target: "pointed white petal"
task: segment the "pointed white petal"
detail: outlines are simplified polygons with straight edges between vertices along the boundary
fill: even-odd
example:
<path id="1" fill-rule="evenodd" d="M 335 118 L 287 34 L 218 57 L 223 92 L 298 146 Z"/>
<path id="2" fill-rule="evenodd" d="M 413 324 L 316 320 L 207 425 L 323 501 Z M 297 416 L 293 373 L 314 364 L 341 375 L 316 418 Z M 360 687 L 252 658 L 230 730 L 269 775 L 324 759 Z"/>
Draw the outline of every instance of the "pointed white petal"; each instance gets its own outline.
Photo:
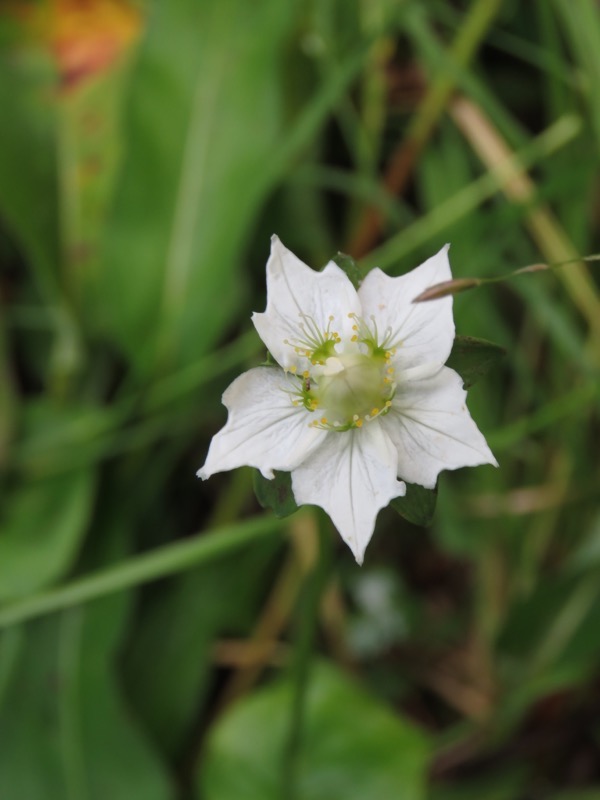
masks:
<path id="1" fill-rule="evenodd" d="M 267 264 L 267 305 L 265 313 L 253 313 L 252 320 L 261 338 L 273 356 L 285 370 L 295 366 L 300 372 L 308 367 L 307 360 L 295 353 L 294 347 L 284 343 L 286 339 L 292 343 L 306 338 L 301 326 L 310 333 L 309 327 L 311 323 L 321 331 L 325 331 L 328 327 L 349 338 L 353 321 L 348 318 L 348 313 L 360 313 L 360 303 L 354 287 L 343 271 L 331 261 L 321 273 L 309 268 L 281 243 L 277 236 L 273 236 L 270 257 Z"/>
<path id="2" fill-rule="evenodd" d="M 395 445 L 398 453 L 398 475 L 408 482 L 434 488 L 439 471 L 486 464 L 498 465 L 483 436 L 472 419 L 465 404 L 466 396 L 461 377 L 452 369 L 443 367 L 434 374 L 419 380 L 403 380 L 404 375 L 400 375 L 396 392 L 390 412 L 381 419 L 382 426 Z"/>
<path id="3" fill-rule="evenodd" d="M 273 470 L 290 471 L 302 463 L 326 436 L 326 432 L 308 426 L 312 417 L 303 406 L 293 406 L 290 391 L 294 388 L 293 379 L 275 367 L 258 367 L 240 375 L 228 388 L 223 395 L 223 402 L 229 412 L 226 425 L 212 440 L 205 464 L 197 473 L 203 480 L 215 473 L 229 470 L 245 465 L 258 468 L 266 478 L 273 478 Z"/>
<path id="4" fill-rule="evenodd" d="M 317 451 L 292 473 L 292 487 L 297 504 L 316 504 L 326 511 L 344 540 L 350 547 L 358 563 L 362 563 L 366 547 L 372 535 L 378 511 L 387 505 L 392 498 L 406 494 L 405 484 L 397 480 L 397 454 L 392 444 L 381 428 L 379 422 L 375 420 L 356 430 L 330 433 Z"/>
<path id="5" fill-rule="evenodd" d="M 400 277 L 390 277 L 377 268 L 369 271 L 358 291 L 363 310 L 363 317 L 367 320 L 374 315 L 380 335 L 388 328 L 392 333 L 390 346 L 397 346 L 397 352 L 393 362 L 396 369 L 407 369 L 423 363 L 436 362 L 442 364 L 446 362 L 453 344 L 455 329 L 452 314 L 452 296 L 428 302 L 412 303 L 413 299 L 426 288 L 441 281 L 450 280 L 452 276 L 448 259 L 448 244 L 434 256 L 412 271 Z"/>

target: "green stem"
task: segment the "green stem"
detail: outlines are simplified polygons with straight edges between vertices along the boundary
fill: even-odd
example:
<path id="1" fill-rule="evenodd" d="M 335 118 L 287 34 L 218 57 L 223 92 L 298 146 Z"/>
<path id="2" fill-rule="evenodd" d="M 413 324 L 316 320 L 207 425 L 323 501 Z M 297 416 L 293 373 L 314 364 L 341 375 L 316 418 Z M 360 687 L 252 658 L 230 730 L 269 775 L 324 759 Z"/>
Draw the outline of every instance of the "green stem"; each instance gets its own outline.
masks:
<path id="1" fill-rule="evenodd" d="M 292 694 L 290 726 L 283 754 L 281 796 L 283 800 L 295 800 L 298 796 L 298 766 L 302 743 L 307 694 L 320 604 L 330 573 L 333 536 L 331 523 L 324 513 L 318 511 L 318 520 L 319 553 L 317 562 L 307 578 L 299 605 L 299 619 L 295 650 L 295 656 L 292 668 Z"/>
<path id="2" fill-rule="evenodd" d="M 449 99 L 458 82 L 461 70 L 466 68 L 473 58 L 490 27 L 501 9 L 502 0 L 477 0 L 470 7 L 446 57 L 447 59 L 443 69 L 439 69 L 423 102 L 410 128 L 409 136 L 420 143 L 424 143 L 430 136 L 446 108 Z M 425 42 L 430 34 L 428 22 L 422 8 L 418 6 L 409 7 L 406 19 L 408 28 L 419 44 Z"/>
<path id="3" fill-rule="evenodd" d="M 31 596 L 0 609 L 0 629 L 55 611 L 60 610 L 182 571 L 219 558 L 260 537 L 272 534 L 281 530 L 282 522 L 265 514 L 246 522 L 221 528 L 202 535 L 173 543 L 144 554 L 132 557 L 113 566 L 73 581 L 67 585 Z"/>

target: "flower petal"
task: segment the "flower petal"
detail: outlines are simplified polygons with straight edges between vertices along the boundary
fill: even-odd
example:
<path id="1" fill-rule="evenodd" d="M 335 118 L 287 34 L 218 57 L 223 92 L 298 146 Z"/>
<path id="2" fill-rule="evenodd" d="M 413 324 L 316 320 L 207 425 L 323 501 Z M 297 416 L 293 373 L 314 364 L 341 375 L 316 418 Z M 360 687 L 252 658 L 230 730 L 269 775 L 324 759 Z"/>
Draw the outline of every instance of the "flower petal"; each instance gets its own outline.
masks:
<path id="1" fill-rule="evenodd" d="M 293 406 L 290 392 L 295 388 L 293 379 L 275 367 L 258 367 L 242 374 L 230 385 L 223 395 L 223 402 L 229 412 L 227 423 L 223 429 L 213 437 L 205 464 L 196 474 L 204 480 L 213 474 L 246 465 L 258 468 L 266 478 L 273 479 L 273 470 L 292 471 L 326 438 L 326 432 L 310 427 L 310 415 L 303 406 Z"/>
<path id="2" fill-rule="evenodd" d="M 375 318 L 380 335 L 387 329 L 391 332 L 390 347 L 394 346 L 398 349 L 394 361 L 395 369 L 405 369 L 424 363 L 445 363 L 451 351 L 455 333 L 455 328 L 452 313 L 452 296 L 424 303 L 412 303 L 413 299 L 428 286 L 452 278 L 448 257 L 448 244 L 434 256 L 412 271 L 400 277 L 390 277 L 377 268 L 371 270 L 365 278 L 358 292 L 363 309 L 363 317 L 368 320 L 371 315 Z"/>
<path id="3" fill-rule="evenodd" d="M 327 512 L 342 537 L 351 549 L 358 563 L 362 563 L 366 547 L 372 535 L 378 511 L 387 505 L 392 498 L 406 494 L 405 484 L 397 480 L 397 454 L 391 442 L 382 429 L 378 421 L 372 421 L 360 429 L 338 433 L 332 432 L 318 449 L 292 473 L 292 487 L 297 504 L 316 504 Z"/>
<path id="4" fill-rule="evenodd" d="M 461 378 L 453 369 L 443 367 L 433 375 L 417 380 L 402 381 L 401 375 L 390 412 L 381 421 L 382 426 L 396 447 L 398 454 L 398 475 L 409 483 L 414 483 L 433 489 L 440 471 L 484 464 L 498 465 L 483 436 L 472 419 L 465 404 L 466 395 Z"/>
<path id="5" fill-rule="evenodd" d="M 261 338 L 273 356 L 284 369 L 295 367 L 300 371 L 306 368 L 306 359 L 296 353 L 293 345 L 286 344 L 285 339 L 293 343 L 306 337 L 300 326 L 313 324 L 322 332 L 329 328 L 338 331 L 340 335 L 350 337 L 353 322 L 348 317 L 348 313 L 360 313 L 360 304 L 356 291 L 347 276 L 338 266 L 330 261 L 322 272 L 313 271 L 282 244 L 277 236 L 273 236 L 270 257 L 267 264 L 267 307 L 264 313 L 253 313 L 252 320 Z"/>

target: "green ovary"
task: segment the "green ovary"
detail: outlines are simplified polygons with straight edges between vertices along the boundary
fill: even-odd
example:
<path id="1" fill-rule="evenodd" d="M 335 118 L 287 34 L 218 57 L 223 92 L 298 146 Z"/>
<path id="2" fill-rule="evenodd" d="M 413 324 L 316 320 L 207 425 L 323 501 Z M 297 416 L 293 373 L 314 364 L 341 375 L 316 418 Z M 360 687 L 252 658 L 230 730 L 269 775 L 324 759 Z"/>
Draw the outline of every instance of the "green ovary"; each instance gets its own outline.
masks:
<path id="1" fill-rule="evenodd" d="M 354 426 L 357 422 L 361 424 L 361 420 L 383 412 L 393 392 L 391 381 L 387 373 L 386 364 L 383 360 L 370 355 L 354 353 L 328 358 L 313 390 L 312 395 L 324 413 L 327 424 L 338 426 Z"/>

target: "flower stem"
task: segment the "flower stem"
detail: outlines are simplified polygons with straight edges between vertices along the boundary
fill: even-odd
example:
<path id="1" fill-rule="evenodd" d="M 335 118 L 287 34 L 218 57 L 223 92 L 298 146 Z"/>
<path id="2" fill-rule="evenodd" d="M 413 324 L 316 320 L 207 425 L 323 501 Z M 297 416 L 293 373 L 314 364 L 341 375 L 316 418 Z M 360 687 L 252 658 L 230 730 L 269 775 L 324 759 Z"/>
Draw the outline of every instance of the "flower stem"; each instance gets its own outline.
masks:
<path id="1" fill-rule="evenodd" d="M 292 691 L 290 725 L 282 759 L 282 773 L 281 796 L 282 800 L 295 800 L 298 796 L 298 767 L 302 744 L 311 665 L 320 604 L 330 574 L 333 538 L 330 520 L 320 509 L 317 513 L 318 525 L 318 558 L 312 570 L 308 575 L 301 595 L 298 611 L 298 625 L 294 660 L 292 666 Z"/>
<path id="2" fill-rule="evenodd" d="M 219 558 L 263 536 L 270 535 L 282 529 L 282 522 L 268 515 L 261 515 L 243 523 L 219 528 L 211 532 L 161 547 L 147 553 L 135 556 L 92 574 L 75 580 L 63 586 L 40 593 L 0 608 L 0 629 L 52 612 L 73 606 L 125 589 L 192 568 Z"/>

